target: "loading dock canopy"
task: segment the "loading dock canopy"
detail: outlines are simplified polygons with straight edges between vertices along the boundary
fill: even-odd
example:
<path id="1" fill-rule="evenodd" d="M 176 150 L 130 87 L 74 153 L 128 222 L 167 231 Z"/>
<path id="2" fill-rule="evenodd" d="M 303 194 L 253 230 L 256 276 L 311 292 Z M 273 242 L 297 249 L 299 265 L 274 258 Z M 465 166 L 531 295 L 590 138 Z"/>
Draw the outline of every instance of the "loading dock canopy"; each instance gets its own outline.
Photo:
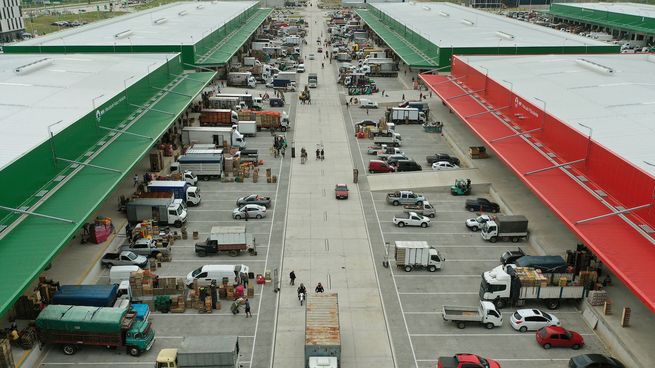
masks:
<path id="1" fill-rule="evenodd" d="M 652 65 L 649 55 L 633 55 L 625 59 L 625 55 L 592 56 L 598 65 L 620 65 L 614 73 L 602 72 L 603 67 L 578 66 L 576 60 L 585 56 L 537 56 L 500 57 L 496 60 L 486 57 L 458 57 L 453 60 L 453 76 L 420 74 L 422 79 L 444 102 L 532 190 L 651 310 L 655 311 L 655 286 L 652 269 L 655 262 L 652 232 L 648 231 L 653 208 L 600 218 L 587 222 L 580 221 L 604 215 L 639 204 L 652 203 L 652 198 L 630 198 L 634 193 L 653 192 L 653 168 L 646 168 L 642 162 L 617 163 L 636 153 L 654 155 L 646 141 L 652 141 L 653 133 L 642 129 L 652 129 L 651 123 L 634 133 L 625 130 L 648 107 L 653 99 L 652 87 L 642 96 L 639 91 L 651 84 L 645 78 Z M 542 134 L 557 128 L 556 140 L 581 144 L 577 159 L 585 157 L 586 141 L 592 148 L 587 167 L 581 163 L 567 165 L 561 153 L 541 144 L 538 129 L 532 135 L 527 133 L 522 121 L 533 116 L 537 125 L 543 116 L 552 115 L 560 119 L 560 113 L 564 119 L 559 127 L 550 116 Z M 622 203 L 583 174 L 594 169 L 594 158 L 599 156 L 613 162 L 602 180 L 615 183 L 625 180 L 628 199 L 638 203 Z M 594 110 L 598 124 L 588 121 L 593 133 L 575 126 L 578 120 L 587 117 Z M 618 106 L 618 110 L 607 104 L 614 96 L 620 105 L 623 99 L 634 99 L 634 105 Z M 531 96 L 538 96 L 547 102 L 547 115 L 539 107 L 544 105 Z M 607 150 L 603 144 L 623 145 L 624 150 Z M 476 89 L 481 85 L 490 87 L 496 94 Z M 510 94 L 498 94 L 502 85 Z M 625 91 L 626 85 L 632 85 L 634 93 Z M 612 117 L 612 124 L 605 123 L 604 117 Z M 643 185 L 633 185 L 631 181 L 641 181 Z M 627 193 L 618 193 L 624 200 Z M 616 111 L 622 112 L 626 116 L 616 115 Z M 509 96 L 514 96 L 507 107 Z M 639 109 L 632 114 L 630 108 Z M 506 73 L 513 74 L 504 80 Z M 622 130 L 625 138 L 616 129 Z M 592 135 L 593 141 L 586 136 Z"/>
<path id="2" fill-rule="evenodd" d="M 270 14 L 273 9 L 259 9 L 240 27 L 233 31 L 218 44 L 205 54 L 194 64 L 202 66 L 219 66 L 226 65 L 229 61 L 244 44 L 253 34 Z"/>
<path id="3" fill-rule="evenodd" d="M 122 180 L 131 175 L 133 168 L 151 149 L 153 145 L 211 80 L 216 73 L 184 73 L 178 54 L 132 55 L 84 54 L 42 55 L 6 55 L 0 60 L 51 57 L 55 61 L 48 66 L 43 65 L 19 83 L 19 79 L 8 79 L 10 84 L 1 88 L 3 98 L 12 97 L 9 101 L 15 101 L 19 96 L 4 96 L 5 90 L 16 94 L 37 93 L 31 97 L 36 101 L 23 107 L 0 105 L 0 122 L 13 126 L 3 126 L 3 138 L 30 142 L 17 148 L 28 150 L 36 144 L 43 142 L 49 134 L 45 124 L 70 125 L 64 133 L 54 129 L 55 140 L 63 134 L 70 134 L 79 141 L 89 137 L 79 133 L 85 129 L 94 131 L 94 120 L 115 128 L 101 131 L 79 156 L 65 158 L 85 163 L 83 165 L 54 159 L 55 151 L 50 152 L 47 141 L 24 155 L 3 156 L 3 162 L 15 160 L 14 164 L 4 167 L 0 174 L 4 177 L 17 164 L 38 172 L 48 170 L 58 172 L 38 193 L 21 179 L 0 181 L 1 188 L 24 201 L 26 209 L 52 218 L 16 214 L 0 209 L 2 221 L 10 221 L 10 226 L 0 231 L 0 267 L 4 279 L 0 286 L 0 315 L 6 314 L 15 302 L 103 203 Z M 29 121 L 12 121 L 12 114 L 32 119 L 39 113 L 40 119 Z M 39 88 L 24 88 L 34 82 L 43 74 Z M 53 83 L 57 72 L 62 80 Z M 57 154 L 67 148 L 58 146 Z M 124 85 L 128 86 L 128 92 L 123 94 Z M 128 106 L 139 101 L 138 107 Z M 130 97 L 129 90 L 136 89 Z M 77 116 L 85 117 L 75 122 Z M 96 102 L 90 101 L 96 95 Z M 132 88 L 128 82 L 136 84 Z"/>
<path id="4" fill-rule="evenodd" d="M 626 3 L 560 3 L 551 5 L 548 12 L 551 16 L 562 18 L 624 30 L 655 35 L 655 6 L 648 4 Z"/>

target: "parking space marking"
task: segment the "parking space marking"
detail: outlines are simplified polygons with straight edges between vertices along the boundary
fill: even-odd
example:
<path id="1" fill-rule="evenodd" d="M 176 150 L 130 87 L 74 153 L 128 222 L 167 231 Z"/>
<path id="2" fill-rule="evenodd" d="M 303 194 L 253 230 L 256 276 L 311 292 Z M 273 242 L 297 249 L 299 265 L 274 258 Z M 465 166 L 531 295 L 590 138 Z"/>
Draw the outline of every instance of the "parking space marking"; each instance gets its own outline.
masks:
<path id="1" fill-rule="evenodd" d="M 435 311 L 425 312 L 421 312 L 416 311 L 412 312 L 405 312 L 405 314 L 412 315 L 412 314 L 419 315 L 440 315 L 444 313 L 442 312 Z M 559 315 L 566 314 L 581 314 L 581 312 L 577 311 L 559 311 L 555 313 Z M 514 311 L 510 311 L 508 312 L 501 312 L 501 314 L 506 315 L 511 315 L 515 313 Z M 424 293 L 416 293 L 419 294 L 426 294 Z M 478 293 L 473 293 L 476 294 Z"/>
<path id="2" fill-rule="evenodd" d="M 387 335 L 390 345 L 394 367 L 397 367 L 395 348 L 391 334 L 391 332 L 381 288 L 378 276 L 377 266 L 375 264 L 375 260 L 373 259 L 374 273 L 384 317 Z M 415 365 L 418 368 L 418 363 L 416 359 L 416 355 L 411 337 L 409 337 L 409 330 L 404 313 L 402 302 L 400 297 L 393 273 L 392 271 L 391 274 L 398 301 L 409 342 L 410 348 Z M 381 226 L 376 204 L 374 200 L 373 194 L 370 190 L 369 193 L 377 221 L 381 237 L 384 244 L 384 233 Z M 364 220 L 367 225 L 365 228 L 366 233 L 369 240 L 369 248 L 372 259 L 374 258 L 372 247 L 370 240 L 370 235 L 368 231 L 368 220 L 365 215 Z M 366 167 L 361 149 L 358 149 L 363 169 Z M 351 122 L 354 127 L 354 122 L 350 110 L 348 109 L 348 114 Z M 353 155 L 349 143 L 348 147 L 351 159 L 354 165 Z M 362 206 L 362 210 L 364 213 L 362 198 L 362 192 L 360 192 L 360 206 Z"/>
<path id="3" fill-rule="evenodd" d="M 476 295 L 479 293 L 477 292 L 400 292 L 397 294 L 402 295 Z"/>
<path id="4" fill-rule="evenodd" d="M 431 219 L 429 220 L 433 223 L 455 223 L 459 224 L 463 222 L 460 221 L 444 220 L 433 219 Z M 393 223 L 393 221 L 380 221 L 383 223 Z"/>
<path id="5" fill-rule="evenodd" d="M 202 190 L 201 192 L 202 194 L 211 193 L 217 194 L 232 193 L 252 193 L 252 191 L 248 190 L 228 191 L 216 191 L 206 190 Z M 257 193 L 277 193 L 277 191 L 265 191 L 257 190 Z M 280 172 L 281 170 L 281 166 L 280 166 Z"/>
<path id="6" fill-rule="evenodd" d="M 182 339 L 186 337 L 187 336 L 156 336 L 156 338 L 163 339 Z M 238 335 L 238 338 L 253 338 L 256 336 L 250 335 Z M 254 344 L 253 345 L 254 347 Z"/>
<path id="7" fill-rule="evenodd" d="M 521 333 L 518 332 L 516 333 L 457 333 L 430 334 L 413 334 L 409 336 L 416 337 L 488 337 L 492 336 L 499 337 L 529 337 L 534 338 L 534 335 L 529 333 Z M 594 336 L 594 333 L 580 333 L 581 336 Z"/>
<path id="8" fill-rule="evenodd" d="M 137 362 L 84 362 L 86 363 L 80 362 L 43 362 L 39 364 L 40 366 L 53 365 L 77 365 L 81 366 L 86 365 L 149 365 L 153 365 L 157 362 L 153 361 L 149 362 L 135 361 Z"/>

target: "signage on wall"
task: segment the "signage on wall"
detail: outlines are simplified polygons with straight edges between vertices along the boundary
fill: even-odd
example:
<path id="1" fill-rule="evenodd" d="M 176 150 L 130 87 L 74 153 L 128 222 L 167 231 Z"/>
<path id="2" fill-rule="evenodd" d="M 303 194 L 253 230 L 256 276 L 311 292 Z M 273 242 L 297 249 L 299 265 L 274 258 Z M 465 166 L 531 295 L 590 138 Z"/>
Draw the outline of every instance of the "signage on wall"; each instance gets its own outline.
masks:
<path id="1" fill-rule="evenodd" d="M 103 115 L 108 112 L 119 104 L 126 99 L 126 96 L 122 96 L 117 100 L 115 101 L 111 104 L 103 109 L 97 109 L 95 113 L 97 122 L 101 121 Z"/>
<path id="2" fill-rule="evenodd" d="M 515 108 L 519 108 L 524 110 L 528 113 L 536 118 L 539 116 L 539 113 L 519 99 L 519 97 L 515 97 L 514 102 L 514 106 Z"/>

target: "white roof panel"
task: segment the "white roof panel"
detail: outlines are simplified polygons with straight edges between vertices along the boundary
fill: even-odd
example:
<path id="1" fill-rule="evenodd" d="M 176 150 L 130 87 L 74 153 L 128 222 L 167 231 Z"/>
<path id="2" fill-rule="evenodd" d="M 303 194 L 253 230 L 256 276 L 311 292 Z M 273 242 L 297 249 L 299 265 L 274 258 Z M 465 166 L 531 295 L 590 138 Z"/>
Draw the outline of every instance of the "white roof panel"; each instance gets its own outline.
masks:
<path id="1" fill-rule="evenodd" d="M 34 45 L 50 46 L 97 45 L 193 45 L 213 31 L 258 3 L 254 1 L 215 1 L 211 2 L 181 2 L 155 8 L 109 19 L 39 37 L 16 44 L 25 46 Z M 127 36 L 119 38 L 115 36 L 124 32 Z"/>
<path id="2" fill-rule="evenodd" d="M 488 70 L 489 77 L 497 81 L 511 81 L 514 92 L 537 106 L 544 105 L 534 97 L 546 101 L 546 111 L 583 135 L 589 135 L 589 130 L 579 125 L 583 124 L 593 129 L 592 139 L 632 164 L 655 176 L 655 168 L 643 161 L 655 163 L 655 152 L 652 148 L 655 140 L 655 126 L 652 121 L 655 114 L 655 56 L 646 54 L 608 54 L 604 55 L 556 55 L 534 56 L 474 56 L 461 58 L 481 72 Z M 587 62 L 596 63 L 595 67 Z"/>
<path id="3" fill-rule="evenodd" d="M 586 9 L 604 11 L 616 13 L 636 16 L 650 18 L 655 18 L 655 5 L 634 3 L 606 3 L 601 2 L 597 3 L 571 3 L 557 4 L 560 5 L 582 8 Z"/>
<path id="4" fill-rule="evenodd" d="M 149 70 L 153 70 L 175 56 L 174 54 L 39 54 L 0 54 L 0 129 L 3 133 L 0 137 L 0 170 L 48 139 L 48 126 L 62 120 L 50 129 L 55 135 L 94 110 L 92 105 L 99 106 L 122 92 L 125 85 L 130 86 L 146 76 Z M 22 68 L 19 73 L 15 70 L 34 62 L 34 69 Z"/>
<path id="5" fill-rule="evenodd" d="M 439 47 L 527 47 L 550 46 L 607 46 L 607 43 L 548 28 L 490 13 L 449 3 L 424 3 L 395 3 L 375 4 L 371 5 L 389 16 Z"/>

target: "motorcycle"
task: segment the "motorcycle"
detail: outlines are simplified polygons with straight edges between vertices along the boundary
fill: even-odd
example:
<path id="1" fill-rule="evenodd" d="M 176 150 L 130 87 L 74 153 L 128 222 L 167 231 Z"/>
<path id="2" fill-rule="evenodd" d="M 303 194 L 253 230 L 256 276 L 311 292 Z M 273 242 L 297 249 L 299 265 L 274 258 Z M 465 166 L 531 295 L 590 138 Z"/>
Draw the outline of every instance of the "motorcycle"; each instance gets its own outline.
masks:
<path id="1" fill-rule="evenodd" d="M 300 302 L 301 307 L 302 306 L 304 302 L 305 298 L 305 293 L 298 293 L 298 298 Z"/>

